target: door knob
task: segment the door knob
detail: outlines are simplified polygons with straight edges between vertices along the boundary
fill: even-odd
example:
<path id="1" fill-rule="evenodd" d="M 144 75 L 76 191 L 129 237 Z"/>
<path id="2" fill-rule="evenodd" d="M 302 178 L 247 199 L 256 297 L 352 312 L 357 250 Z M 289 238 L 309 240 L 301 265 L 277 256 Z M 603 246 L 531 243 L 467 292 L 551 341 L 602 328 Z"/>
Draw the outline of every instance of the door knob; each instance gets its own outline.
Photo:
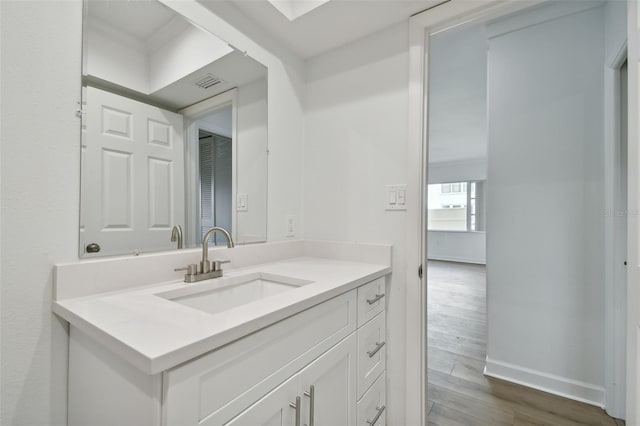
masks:
<path id="1" fill-rule="evenodd" d="M 95 243 L 91 243 L 86 246 L 86 252 L 89 253 L 96 253 L 100 252 L 101 248 L 99 244 Z"/>

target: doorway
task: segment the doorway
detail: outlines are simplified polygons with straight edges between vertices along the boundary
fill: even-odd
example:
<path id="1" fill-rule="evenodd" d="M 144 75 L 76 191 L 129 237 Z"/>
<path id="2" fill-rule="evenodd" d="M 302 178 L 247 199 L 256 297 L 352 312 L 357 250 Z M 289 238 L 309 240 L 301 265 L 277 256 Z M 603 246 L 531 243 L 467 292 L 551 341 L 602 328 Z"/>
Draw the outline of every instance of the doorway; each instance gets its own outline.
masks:
<path id="1" fill-rule="evenodd" d="M 221 227 L 225 229 L 232 229 L 233 200 L 232 189 L 233 174 L 232 139 L 228 136 L 210 132 L 199 128 L 199 179 L 200 201 L 200 240 L 213 227 Z M 226 239 L 215 233 L 211 237 L 210 243 L 216 245 L 227 244 Z"/>
<path id="2" fill-rule="evenodd" d="M 180 111 L 185 116 L 185 133 L 187 142 L 185 152 L 185 167 L 188 184 L 185 193 L 187 201 L 186 230 L 186 244 L 201 245 L 204 234 L 210 228 L 216 226 L 229 230 L 233 240 L 237 242 L 237 213 L 242 207 L 236 203 L 238 198 L 237 187 L 238 140 L 237 133 L 237 89 L 232 89 Z M 210 244 L 217 245 L 226 244 L 226 240 L 215 234 L 211 237 Z"/>
<path id="3" fill-rule="evenodd" d="M 485 25 L 490 46 L 487 70 L 487 140 L 487 267 L 488 271 L 487 348 L 482 374 L 474 376 L 470 372 L 471 362 L 460 368 L 474 386 L 485 385 L 492 391 L 504 385 L 510 388 L 499 397 L 508 399 L 509 393 L 542 401 L 540 412 L 550 405 L 588 413 L 587 417 L 566 419 L 587 423 L 598 416 L 610 420 L 601 409 L 605 404 L 605 308 L 604 301 L 605 285 L 612 285 L 605 275 L 605 221 L 602 216 L 605 205 L 604 151 L 602 98 L 604 53 L 593 49 L 604 34 L 604 4 L 556 2 L 518 13 L 484 15 L 482 19 L 460 19 L 463 25 L 447 23 L 448 31 L 428 36 L 428 90 L 429 184 L 432 170 L 432 115 L 441 112 L 434 106 L 437 81 L 433 79 L 434 41 L 452 31 L 459 32 L 478 24 Z M 477 394 L 470 398 L 468 389 L 454 389 L 444 384 L 461 380 L 454 373 L 456 364 L 454 359 L 450 373 L 440 384 L 428 382 L 434 390 L 427 410 L 437 408 L 447 415 L 475 415 L 472 419 L 495 423 L 502 414 L 493 407 L 483 409 Z M 512 407 L 512 422 L 520 415 L 526 421 L 552 421 Z M 445 270 L 454 277 L 451 267 L 431 273 L 427 267 L 427 286 Z M 442 318 L 432 318 L 429 309 L 438 302 L 428 297 L 427 311 L 432 324 Z M 428 258 L 433 250 L 428 234 L 425 250 Z M 581 79 L 576 78 L 571 69 L 581 69 Z M 469 410 L 454 412 L 466 403 Z M 458 104 L 462 113 L 469 104 Z M 623 179 L 624 170 L 618 170 L 618 179 Z M 459 335 L 459 341 L 470 336 Z"/>

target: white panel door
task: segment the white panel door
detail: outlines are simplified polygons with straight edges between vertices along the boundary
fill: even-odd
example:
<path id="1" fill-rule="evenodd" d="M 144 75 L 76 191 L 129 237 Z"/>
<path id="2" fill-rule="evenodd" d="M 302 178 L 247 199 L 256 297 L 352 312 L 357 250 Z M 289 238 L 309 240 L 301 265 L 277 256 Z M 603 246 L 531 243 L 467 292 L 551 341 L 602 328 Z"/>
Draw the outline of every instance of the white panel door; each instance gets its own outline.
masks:
<path id="1" fill-rule="evenodd" d="M 184 224 L 184 164 L 182 115 L 88 86 L 86 90 L 86 112 L 83 143 L 83 180 L 81 210 L 81 250 L 91 243 L 97 243 L 101 248 L 99 254 L 117 254 L 173 249 L 176 245 L 170 241 L 170 231 L 174 224 Z"/>
<path id="2" fill-rule="evenodd" d="M 355 426 L 357 409 L 356 400 L 356 368 L 357 340 L 355 332 L 313 362 L 299 373 L 299 384 L 298 393 L 303 397 L 302 412 L 302 424 L 318 426 Z"/>
<path id="3" fill-rule="evenodd" d="M 297 376 L 294 376 L 238 415 L 224 426 L 294 426 L 296 417 L 296 407 L 289 404 L 296 404 L 297 390 Z"/>

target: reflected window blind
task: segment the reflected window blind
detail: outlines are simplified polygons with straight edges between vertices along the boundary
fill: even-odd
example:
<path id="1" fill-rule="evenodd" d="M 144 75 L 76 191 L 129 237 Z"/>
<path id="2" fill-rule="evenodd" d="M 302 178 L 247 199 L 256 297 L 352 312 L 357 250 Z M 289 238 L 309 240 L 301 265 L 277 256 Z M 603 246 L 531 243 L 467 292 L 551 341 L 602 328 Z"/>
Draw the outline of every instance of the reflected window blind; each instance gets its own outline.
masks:
<path id="1" fill-rule="evenodd" d="M 199 147 L 200 188 L 201 212 L 200 220 L 201 226 L 200 239 L 201 241 L 208 229 L 214 226 L 215 221 L 214 214 L 214 138 L 210 137 L 205 139 L 200 140 Z"/>
<path id="2" fill-rule="evenodd" d="M 199 146 L 200 190 L 201 207 L 200 212 L 200 240 L 211 227 L 218 226 L 231 230 L 232 206 L 233 201 L 232 188 L 232 146 L 231 139 L 222 135 L 211 134 L 200 139 Z M 219 235 L 215 234 L 210 237 L 210 244 L 227 243 L 221 240 Z"/>

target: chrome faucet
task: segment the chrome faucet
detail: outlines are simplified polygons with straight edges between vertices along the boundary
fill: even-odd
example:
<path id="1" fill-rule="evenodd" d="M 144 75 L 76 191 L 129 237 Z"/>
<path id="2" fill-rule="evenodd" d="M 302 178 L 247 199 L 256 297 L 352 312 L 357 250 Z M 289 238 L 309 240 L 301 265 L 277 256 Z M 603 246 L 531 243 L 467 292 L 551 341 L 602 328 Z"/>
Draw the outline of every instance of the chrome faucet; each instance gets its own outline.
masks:
<path id="1" fill-rule="evenodd" d="M 227 248 L 234 248 L 234 243 L 232 238 L 228 231 L 223 228 L 219 227 L 214 227 L 209 229 L 203 238 L 202 255 L 202 259 L 200 263 L 200 273 L 206 273 L 219 268 L 215 268 L 222 262 L 217 261 L 209 262 L 208 255 L 208 244 L 210 236 L 216 232 L 222 233 L 225 237 L 227 241 Z"/>
<path id="2" fill-rule="evenodd" d="M 183 233 L 181 225 L 176 225 L 172 228 L 171 237 L 171 242 L 176 242 L 177 240 L 177 249 L 182 249 L 183 247 Z"/>
<path id="3" fill-rule="evenodd" d="M 213 227 L 207 231 L 202 242 L 202 258 L 199 269 L 197 264 L 191 264 L 184 268 L 174 269 L 177 271 L 182 270 L 186 270 L 187 272 L 184 277 L 184 281 L 190 283 L 218 277 L 222 276 L 222 269 L 221 265 L 231 261 L 223 261 L 217 260 L 209 261 L 208 254 L 208 244 L 210 236 L 216 232 L 222 233 L 225 237 L 227 241 L 227 248 L 234 248 L 234 243 L 232 238 L 228 231 L 220 227 Z"/>

